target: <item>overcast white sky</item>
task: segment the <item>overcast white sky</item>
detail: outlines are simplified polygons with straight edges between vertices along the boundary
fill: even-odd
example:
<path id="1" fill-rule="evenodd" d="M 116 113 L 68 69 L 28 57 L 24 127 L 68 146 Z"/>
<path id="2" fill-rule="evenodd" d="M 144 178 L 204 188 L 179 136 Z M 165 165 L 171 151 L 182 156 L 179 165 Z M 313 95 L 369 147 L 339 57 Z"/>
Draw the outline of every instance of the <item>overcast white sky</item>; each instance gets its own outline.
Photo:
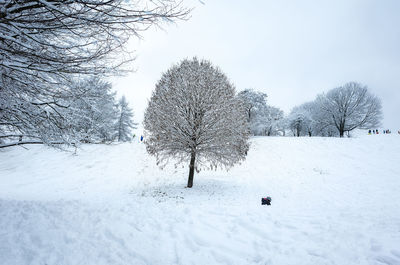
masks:
<path id="1" fill-rule="evenodd" d="M 219 66 L 236 86 L 237 92 L 249 88 L 268 93 L 268 103 L 282 109 L 287 113 L 295 106 L 314 99 L 316 95 L 350 81 L 356 81 L 368 86 L 371 92 L 382 98 L 384 118 L 384 127 L 397 131 L 400 127 L 400 0 L 255 0 L 249 1 L 203 0 L 204 4 L 196 0 L 184 0 L 184 5 L 195 8 L 188 21 L 179 21 L 175 24 L 163 25 L 163 30 L 154 28 L 144 33 L 142 41 L 133 41 L 130 48 L 136 52 L 137 60 L 133 63 L 137 71 L 123 78 L 114 79 L 113 84 L 119 95 L 125 94 L 135 113 L 135 121 L 142 123 L 143 113 L 156 83 L 167 68 L 185 58 L 197 57 L 210 60 L 213 64 Z"/>

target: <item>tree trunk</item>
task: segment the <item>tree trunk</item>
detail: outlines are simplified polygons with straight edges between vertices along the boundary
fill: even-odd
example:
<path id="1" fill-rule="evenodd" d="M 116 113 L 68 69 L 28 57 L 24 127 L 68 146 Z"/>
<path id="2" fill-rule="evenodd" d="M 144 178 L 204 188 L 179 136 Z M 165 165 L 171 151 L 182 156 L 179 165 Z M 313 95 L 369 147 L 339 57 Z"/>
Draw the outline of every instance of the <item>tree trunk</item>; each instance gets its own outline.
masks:
<path id="1" fill-rule="evenodd" d="M 195 167 L 195 153 L 193 152 L 192 151 L 190 163 L 190 167 L 188 181 L 187 187 L 190 188 L 193 186 L 194 169 Z"/>
<path id="2" fill-rule="evenodd" d="M 122 141 L 121 140 L 121 135 L 122 127 L 121 129 L 122 125 L 122 111 L 119 119 L 118 137 L 118 142 Z"/>
<path id="3" fill-rule="evenodd" d="M 344 138 L 345 126 L 345 121 L 341 121 L 339 124 L 339 131 L 341 139 L 343 136 Z"/>

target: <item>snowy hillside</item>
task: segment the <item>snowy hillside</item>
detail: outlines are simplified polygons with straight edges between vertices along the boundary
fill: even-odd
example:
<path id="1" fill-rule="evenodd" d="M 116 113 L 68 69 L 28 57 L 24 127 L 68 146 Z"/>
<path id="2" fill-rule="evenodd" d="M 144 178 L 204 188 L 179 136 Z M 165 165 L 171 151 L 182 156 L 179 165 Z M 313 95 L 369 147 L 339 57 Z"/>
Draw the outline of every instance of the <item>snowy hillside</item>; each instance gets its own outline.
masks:
<path id="1" fill-rule="evenodd" d="M 400 135 L 366 135 L 358 138 L 312 138 L 270 137 L 254 138 L 246 162 L 228 171 L 205 171 L 195 175 L 193 189 L 185 188 L 188 171 L 186 167 L 176 169 L 172 166 L 161 170 L 155 165 L 155 160 L 147 155 L 143 144 L 137 143 L 114 145 L 85 145 L 76 155 L 42 146 L 26 146 L 29 150 L 19 147 L 0 150 L 0 265 L 46 265 L 158 264 L 338 264 L 400 264 Z M 272 196 L 272 206 L 262 206 L 260 201 L 263 196 Z"/>

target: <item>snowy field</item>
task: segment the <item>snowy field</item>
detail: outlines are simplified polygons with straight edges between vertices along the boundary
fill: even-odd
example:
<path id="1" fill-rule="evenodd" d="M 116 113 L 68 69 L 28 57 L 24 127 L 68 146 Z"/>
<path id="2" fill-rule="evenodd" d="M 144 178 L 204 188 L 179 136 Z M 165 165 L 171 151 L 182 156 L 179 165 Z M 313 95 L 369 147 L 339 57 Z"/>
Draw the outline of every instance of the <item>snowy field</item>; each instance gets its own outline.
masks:
<path id="1" fill-rule="evenodd" d="M 205 171 L 195 175 L 193 189 L 185 188 L 188 171 L 186 167 L 176 169 L 172 166 L 163 170 L 158 169 L 153 158 L 147 155 L 143 144 L 135 143 L 106 146 L 102 145 L 84 145 L 77 155 L 41 146 L 16 147 L 0 150 L 0 265 L 34 265 L 173 264 L 297 264 L 400 264 L 400 135 L 366 135 L 358 138 L 284 138 L 266 137 L 253 139 L 247 161 L 229 171 Z M 272 196 L 272 206 L 262 206 L 260 201 L 263 196 Z"/>

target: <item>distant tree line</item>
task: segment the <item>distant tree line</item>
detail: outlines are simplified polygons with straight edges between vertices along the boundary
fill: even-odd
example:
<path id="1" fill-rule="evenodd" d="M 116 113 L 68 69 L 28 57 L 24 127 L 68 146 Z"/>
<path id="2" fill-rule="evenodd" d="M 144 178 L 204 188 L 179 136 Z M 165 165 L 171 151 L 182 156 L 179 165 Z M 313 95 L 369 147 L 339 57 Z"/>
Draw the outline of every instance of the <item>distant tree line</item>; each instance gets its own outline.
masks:
<path id="1" fill-rule="evenodd" d="M 267 105 L 266 94 L 252 90 L 245 90 L 239 93 L 239 95 L 245 103 L 250 130 L 253 135 L 285 135 L 285 131 L 289 131 L 295 136 L 337 136 L 342 137 L 346 134 L 357 128 L 364 129 L 378 127 L 382 119 L 382 107 L 380 99 L 369 92 L 367 87 L 357 82 L 349 82 L 349 83 L 331 90 L 326 93 L 318 95 L 314 101 L 305 103 L 299 106 L 294 107 L 288 116 L 284 117 L 283 111 L 271 106 Z"/>
<path id="2" fill-rule="evenodd" d="M 353 130 L 358 128 L 363 129 L 378 127 L 382 119 L 382 107 L 380 99 L 369 92 L 367 87 L 357 82 L 350 82 L 342 86 L 333 89 L 324 94 L 318 95 L 314 101 L 303 104 L 294 108 L 287 118 L 289 127 L 294 136 L 338 136 L 342 137 Z"/>

